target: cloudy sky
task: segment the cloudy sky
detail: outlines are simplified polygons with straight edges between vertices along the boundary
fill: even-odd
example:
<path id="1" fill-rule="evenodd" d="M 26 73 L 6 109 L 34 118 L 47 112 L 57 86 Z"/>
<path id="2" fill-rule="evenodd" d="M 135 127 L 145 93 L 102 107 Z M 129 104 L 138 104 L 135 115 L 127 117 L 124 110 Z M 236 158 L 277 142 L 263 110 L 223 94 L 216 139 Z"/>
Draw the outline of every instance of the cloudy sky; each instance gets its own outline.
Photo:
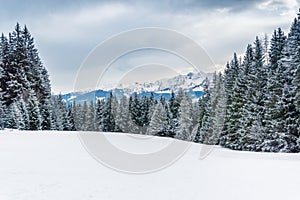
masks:
<path id="1" fill-rule="evenodd" d="M 14 28 L 16 22 L 27 25 L 34 38 L 41 57 L 50 74 L 53 93 L 64 93 L 72 91 L 77 72 L 84 60 L 97 45 L 108 38 L 121 32 L 133 29 L 147 27 L 160 27 L 175 30 L 187 36 L 204 48 L 217 67 L 223 67 L 235 51 L 241 56 L 248 43 L 252 43 L 256 35 L 263 36 L 266 32 L 270 37 L 273 30 L 280 26 L 287 32 L 293 19 L 296 15 L 299 7 L 299 0 L 177 0 L 167 0 L 163 1 L 155 0 L 149 1 L 143 0 L 139 1 L 129 0 L 122 1 L 70 0 L 61 1 L 57 0 L 45 1 L 33 0 L 21 1 L 12 0 L 8 1 L 1 1 L 0 14 L 0 30 L 6 34 Z M 154 54 L 150 52 L 136 54 L 135 58 L 143 58 L 147 60 L 145 67 Z M 160 52 L 156 55 L 164 58 L 169 57 Z M 111 75 L 118 72 L 112 71 Z M 132 60 L 132 56 L 126 60 Z"/>

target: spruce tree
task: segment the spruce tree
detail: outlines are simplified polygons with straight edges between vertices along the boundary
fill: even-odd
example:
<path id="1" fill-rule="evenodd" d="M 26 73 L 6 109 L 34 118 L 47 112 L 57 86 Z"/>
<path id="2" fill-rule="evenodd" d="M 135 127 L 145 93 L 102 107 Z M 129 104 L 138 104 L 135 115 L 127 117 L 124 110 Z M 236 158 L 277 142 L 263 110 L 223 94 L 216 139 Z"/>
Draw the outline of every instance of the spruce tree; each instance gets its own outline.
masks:
<path id="1" fill-rule="evenodd" d="M 140 103 L 141 118 L 141 122 L 142 128 L 141 126 L 142 131 L 141 129 L 141 134 L 146 134 L 147 126 L 149 126 L 151 118 L 149 118 L 150 114 L 150 105 L 148 97 L 144 95 L 145 96 L 142 96 Z"/>
<path id="2" fill-rule="evenodd" d="M 5 113 L 4 113 L 5 111 L 3 99 L 3 90 L 1 84 L 1 82 L 2 81 L 0 81 L 0 129 L 1 131 L 4 127 L 5 117 Z M 3 76 L 3 67 L 2 69 L 3 63 L 2 63 L 3 61 L 3 55 L 1 53 L 1 44 L 0 47 L 0 79 L 1 80 L 2 80 Z"/>
<path id="3" fill-rule="evenodd" d="M 153 113 L 150 124 L 147 130 L 147 134 L 149 135 L 153 135 L 166 136 L 166 134 L 168 126 L 168 120 L 166 111 L 162 103 L 160 102 L 158 102 Z"/>
<path id="4" fill-rule="evenodd" d="M 216 74 L 215 72 L 211 88 L 209 85 L 209 81 L 207 80 L 205 86 L 203 99 L 202 100 L 204 104 L 203 107 L 201 123 L 199 142 L 212 145 L 215 145 L 219 143 L 219 139 L 224 126 L 225 116 L 225 89 L 223 83 L 223 78 L 221 74 Z"/>
<path id="5" fill-rule="evenodd" d="M 87 122 L 86 120 L 87 126 L 87 130 L 90 131 L 95 131 L 96 129 L 95 124 L 96 126 L 96 117 L 95 112 L 94 103 L 95 102 L 91 101 L 88 108 L 87 113 Z"/>
<path id="6" fill-rule="evenodd" d="M 29 130 L 30 126 L 29 125 L 29 114 L 27 108 L 26 102 L 25 102 L 22 97 L 18 102 L 19 109 L 22 115 L 22 117 L 24 124 L 24 128 L 25 130 Z"/>
<path id="7" fill-rule="evenodd" d="M 287 40 L 286 45 L 283 51 L 284 56 L 281 60 L 283 68 L 285 69 L 284 76 L 283 95 L 282 100 L 284 103 L 284 108 L 282 114 L 283 118 L 284 116 L 285 125 L 287 132 L 285 139 L 288 142 L 289 146 L 282 151 L 289 152 L 296 152 L 300 151 L 300 146 L 298 145 L 296 140 L 299 138 L 298 123 L 298 118 L 299 114 L 297 113 L 296 102 L 296 93 L 297 87 L 295 79 L 297 70 L 300 64 L 300 46 L 299 48 L 300 42 L 299 40 L 300 36 L 300 32 L 299 13 L 297 18 L 295 18 L 290 30 Z"/>
<path id="8" fill-rule="evenodd" d="M 209 144 L 214 144 L 212 145 L 220 144 L 220 138 L 224 128 L 225 119 L 226 107 L 225 87 L 224 86 L 223 77 L 221 73 L 217 74 L 216 75 L 216 82 L 212 91 L 212 109 L 213 117 L 212 121 L 213 125 L 213 134 L 209 141 Z"/>
<path id="9" fill-rule="evenodd" d="M 48 99 L 41 105 L 40 104 L 40 109 L 42 122 L 41 127 L 42 125 L 42 130 L 51 130 L 53 125 L 53 124 L 51 116 L 51 105 L 50 101 L 52 100 Z"/>
<path id="10" fill-rule="evenodd" d="M 104 105 L 105 103 L 103 99 L 99 100 L 101 99 L 98 99 L 96 105 L 96 109 L 95 107 L 96 111 L 95 115 L 96 119 L 96 129 L 97 131 L 101 131 L 102 129 L 102 123 L 103 111 Z"/>
<path id="11" fill-rule="evenodd" d="M 154 92 L 151 92 L 150 97 L 148 99 L 148 104 L 149 110 L 148 115 L 148 119 L 150 122 L 153 113 L 155 109 L 156 103 L 157 105 L 157 99 L 156 101 L 153 93 Z"/>
<path id="12" fill-rule="evenodd" d="M 141 109 L 141 105 L 140 100 L 137 94 L 138 93 L 134 93 L 133 98 L 132 96 L 129 100 L 129 106 L 132 122 L 133 120 L 133 124 L 135 127 L 134 133 L 140 133 L 144 130 L 142 130 L 143 126 L 142 113 Z"/>
<path id="13" fill-rule="evenodd" d="M 119 131 L 127 133 L 132 131 L 133 127 L 132 121 L 130 116 L 129 107 L 129 101 L 127 97 L 125 96 L 123 96 L 120 100 L 120 102 L 117 113 L 116 120 L 116 126 L 117 126 Z"/>
<path id="14" fill-rule="evenodd" d="M 80 115 L 79 113 L 80 119 L 79 117 L 80 125 L 80 130 L 83 131 L 87 131 L 88 127 L 87 125 L 88 115 L 88 106 L 87 101 L 84 101 L 83 105 L 79 111 Z"/>
<path id="15" fill-rule="evenodd" d="M 37 98 L 36 97 L 33 91 L 34 90 L 30 90 L 29 92 L 29 96 L 27 108 L 29 117 L 29 130 L 41 130 L 41 122 L 42 124 L 41 118 L 40 111 Z"/>
<path id="16" fill-rule="evenodd" d="M 284 74 L 285 70 L 280 60 L 283 58 L 283 52 L 286 42 L 286 38 L 282 30 L 279 27 L 278 30 L 275 30 L 271 40 L 270 54 L 270 63 L 268 76 L 266 101 L 265 102 L 265 117 L 264 121 L 265 127 L 265 135 L 264 140 L 261 146 L 262 150 L 263 151 L 278 152 L 285 148 L 287 144 L 284 138 L 287 130 L 286 130 L 284 122 L 285 120 L 282 114 L 284 109 L 284 103 L 282 100 L 283 90 L 282 86 L 284 85 L 285 79 Z"/>
<path id="17" fill-rule="evenodd" d="M 235 112 L 236 103 L 237 103 L 236 99 L 237 91 L 236 85 L 239 74 L 240 68 L 240 64 L 237 58 L 236 52 L 235 54 L 234 52 L 233 60 L 229 63 L 227 63 L 225 71 L 224 84 L 225 91 L 226 97 L 226 105 L 225 112 L 226 112 L 224 124 L 224 130 L 222 134 L 221 135 L 222 137 L 220 141 L 222 145 L 227 146 L 228 148 L 229 144 L 231 144 L 235 143 L 236 145 L 237 137 L 236 133 L 237 129 L 236 125 L 238 124 L 238 112 Z"/>
<path id="18" fill-rule="evenodd" d="M 15 102 L 24 101 L 28 104 L 30 93 L 35 94 L 39 108 L 43 114 L 50 109 L 45 102 L 50 100 L 51 94 L 50 83 L 47 70 L 43 66 L 39 57 L 38 52 L 34 45 L 34 41 L 26 26 L 25 26 L 23 30 L 19 23 L 17 23 L 14 31 L 10 32 L 8 40 L 2 33 L 0 44 L 0 59 L 1 57 L 0 67 L 3 71 L 0 83 L 0 87 L 2 91 L 2 102 L 5 107 L 9 107 L 9 105 Z M 42 122 L 47 121 L 49 118 L 49 113 L 42 116 Z M 43 129 L 49 129 L 49 126 L 42 125 Z"/>
<path id="19" fill-rule="evenodd" d="M 198 143 L 202 142 L 200 140 L 200 131 L 202 127 L 203 119 L 206 111 L 205 110 L 205 103 L 203 97 L 203 96 L 207 96 L 203 94 L 198 100 L 198 104 L 199 112 L 197 123 L 198 123 L 198 127 L 196 135 L 195 134 L 194 142 Z M 204 91 L 206 91 L 205 89 Z"/>
<path id="20" fill-rule="evenodd" d="M 299 136 L 300 134 L 300 68 L 299 66 L 296 72 L 295 78 L 293 84 L 294 82 L 295 92 L 295 103 L 297 111 L 297 116 L 298 132 Z"/>
<path id="21" fill-rule="evenodd" d="M 192 133 L 193 128 L 192 119 L 191 102 L 187 94 L 183 94 L 183 95 L 180 100 L 180 105 L 178 115 L 179 113 L 178 120 L 178 125 L 176 128 L 176 136 L 174 136 L 178 139 L 191 141 L 189 140 L 192 140 L 193 142 Z"/>
<path id="22" fill-rule="evenodd" d="M 268 74 L 266 66 L 264 64 L 264 60 L 263 47 L 259 38 L 257 36 L 254 43 L 253 61 L 252 65 L 249 70 L 248 77 L 248 85 L 247 94 L 248 92 L 247 101 L 245 107 L 244 114 L 246 115 L 245 120 L 247 120 L 246 129 L 243 136 L 240 140 L 241 150 L 260 151 L 261 146 L 260 145 L 265 134 L 264 124 L 265 122 L 265 106 L 267 90 L 266 88 L 267 84 L 267 74 Z"/>
<path id="23" fill-rule="evenodd" d="M 17 129 L 19 128 L 18 125 L 18 120 L 16 114 L 16 108 L 15 103 L 12 103 L 8 108 L 6 115 L 7 119 L 6 117 L 6 127 L 9 128 L 13 129 Z"/>
<path id="24" fill-rule="evenodd" d="M 178 125 L 178 119 L 180 103 L 176 98 L 174 91 L 172 91 L 171 94 L 170 101 L 169 99 L 170 116 L 170 129 L 169 127 L 170 134 L 175 135 L 176 129 L 176 128 Z"/>
<path id="25" fill-rule="evenodd" d="M 104 105 L 102 119 L 102 128 L 101 126 L 102 131 L 107 132 L 114 132 L 115 130 L 115 117 L 113 113 L 113 108 L 112 106 L 113 96 L 111 92 L 108 98 L 107 98 L 105 103 Z"/>
<path id="26" fill-rule="evenodd" d="M 73 110 L 74 112 L 73 105 L 74 104 L 70 104 L 69 106 L 68 104 L 66 111 L 67 111 L 66 116 L 64 119 L 64 126 L 63 130 L 66 131 L 74 131 L 76 130 L 74 116 Z"/>
<path id="27" fill-rule="evenodd" d="M 75 125 L 75 129 L 78 131 L 81 131 L 82 124 L 80 123 L 82 123 L 81 119 L 82 121 L 82 105 L 80 104 L 76 104 L 76 102 L 73 102 L 73 112 Z"/>

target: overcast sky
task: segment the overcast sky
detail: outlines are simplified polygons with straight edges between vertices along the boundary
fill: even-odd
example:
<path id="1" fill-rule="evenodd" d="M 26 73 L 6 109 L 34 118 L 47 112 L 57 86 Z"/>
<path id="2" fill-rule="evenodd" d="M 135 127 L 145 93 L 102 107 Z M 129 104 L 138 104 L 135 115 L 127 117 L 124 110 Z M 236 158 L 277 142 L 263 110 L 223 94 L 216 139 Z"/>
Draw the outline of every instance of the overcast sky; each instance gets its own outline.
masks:
<path id="1" fill-rule="evenodd" d="M 61 1 L 57 0 L 42 1 L 36 0 L 18 1 L 14 0 L 6 1 L 1 0 L 0 15 L 0 30 L 6 34 L 13 29 L 17 21 L 22 25 L 26 24 L 34 38 L 42 60 L 49 72 L 52 85 L 52 91 L 56 93 L 60 92 L 64 93 L 73 91 L 73 85 L 78 69 L 91 50 L 100 43 L 111 36 L 130 29 L 146 27 L 159 27 L 171 29 L 184 34 L 194 40 L 205 49 L 217 67 L 223 67 L 235 51 L 240 55 L 244 52 L 246 45 L 253 42 L 256 35 L 263 37 L 265 32 L 270 36 L 275 28 L 280 26 L 287 32 L 293 19 L 296 15 L 300 3 L 296 0 L 180 0 L 176 1 L 170 0 L 135 1 L 131 0 L 124 1 L 68 0 Z M 144 56 L 138 53 L 139 58 Z"/>

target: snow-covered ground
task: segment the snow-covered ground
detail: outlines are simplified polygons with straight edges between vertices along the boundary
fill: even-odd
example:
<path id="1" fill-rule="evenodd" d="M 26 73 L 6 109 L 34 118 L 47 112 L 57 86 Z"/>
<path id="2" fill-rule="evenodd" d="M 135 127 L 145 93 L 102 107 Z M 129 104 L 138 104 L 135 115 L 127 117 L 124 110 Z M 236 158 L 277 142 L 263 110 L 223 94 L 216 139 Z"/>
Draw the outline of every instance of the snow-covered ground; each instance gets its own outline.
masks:
<path id="1" fill-rule="evenodd" d="M 104 166 L 91 157 L 83 147 L 76 133 L 66 132 L 33 132 L 11 131 L 0 131 L 0 200 L 71 200 L 128 199 L 133 200 L 137 199 L 150 200 L 186 199 L 191 200 L 195 199 L 252 200 L 262 199 L 267 200 L 298 199 L 300 182 L 300 154 L 283 154 L 238 152 L 216 147 L 210 155 L 204 160 L 199 160 L 200 144 L 193 144 L 183 157 L 169 167 L 154 173 L 139 175 L 135 175 L 117 172 Z M 130 140 L 126 134 L 106 134 L 107 137 L 117 141 L 125 149 L 128 142 L 128 146 L 135 146 Z M 152 143 L 169 143 L 172 139 L 160 138 L 151 138 Z M 148 145 L 136 145 L 136 148 L 143 148 Z"/>

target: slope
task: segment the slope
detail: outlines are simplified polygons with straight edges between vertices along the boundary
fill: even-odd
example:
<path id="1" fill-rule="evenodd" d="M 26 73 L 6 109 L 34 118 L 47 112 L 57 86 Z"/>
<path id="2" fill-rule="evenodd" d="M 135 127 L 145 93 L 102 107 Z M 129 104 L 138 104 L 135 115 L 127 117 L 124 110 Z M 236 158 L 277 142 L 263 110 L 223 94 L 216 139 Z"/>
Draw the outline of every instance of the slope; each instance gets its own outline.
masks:
<path id="1" fill-rule="evenodd" d="M 201 145 L 193 144 L 182 158 L 166 169 L 153 173 L 141 175 L 133 175 L 117 172 L 101 165 L 86 152 L 75 133 L 69 132 L 30 132 L 4 130 L 0 132 L 0 200 L 63 200 L 70 199 L 75 200 L 112 199 L 156 199 L 160 200 L 175 199 L 212 199 L 235 200 L 270 199 L 274 200 L 285 199 L 297 199 L 300 182 L 299 170 L 300 166 L 300 154 L 283 154 L 238 152 L 216 147 L 210 155 L 204 160 L 198 160 Z M 148 140 L 142 140 L 131 135 L 105 133 L 105 136 L 122 147 L 131 150 L 143 152 L 160 148 L 172 141 L 172 139 L 154 137 Z"/>

